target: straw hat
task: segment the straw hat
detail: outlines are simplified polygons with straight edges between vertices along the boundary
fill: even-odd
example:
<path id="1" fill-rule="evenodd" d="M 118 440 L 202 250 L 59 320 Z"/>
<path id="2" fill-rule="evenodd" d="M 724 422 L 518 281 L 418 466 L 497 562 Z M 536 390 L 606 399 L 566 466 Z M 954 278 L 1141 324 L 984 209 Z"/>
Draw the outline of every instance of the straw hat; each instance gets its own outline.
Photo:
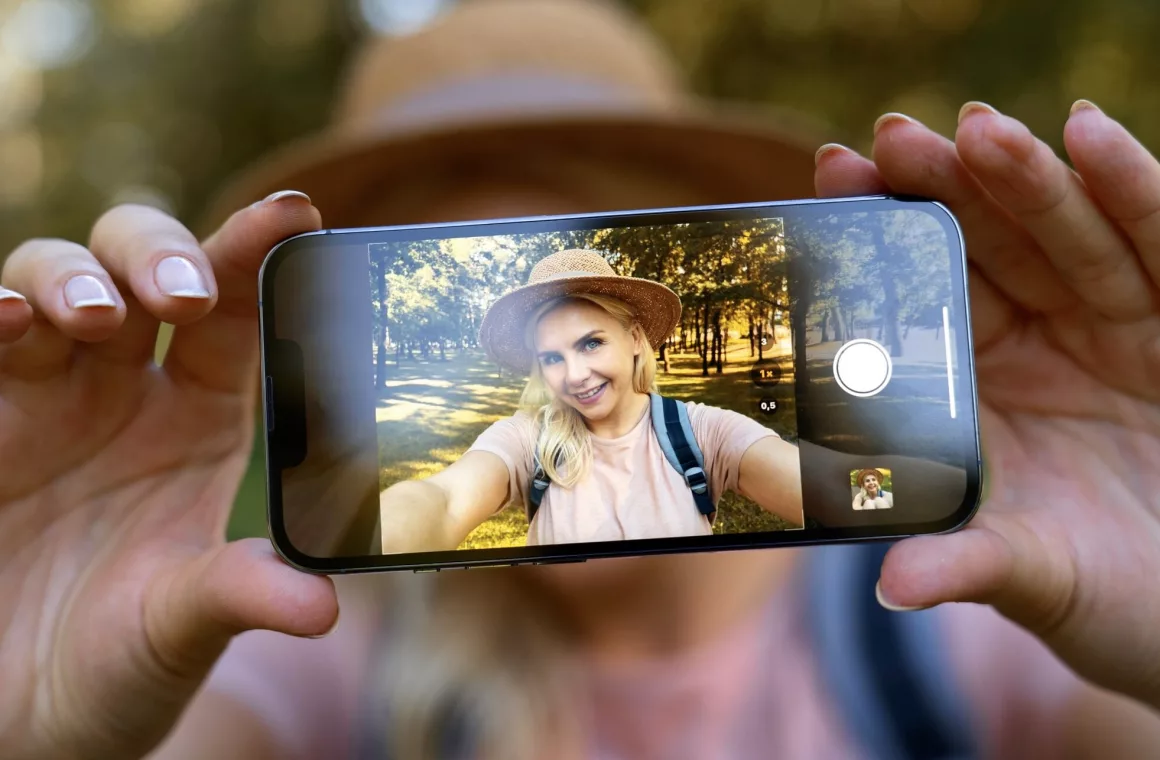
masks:
<path id="1" fill-rule="evenodd" d="M 412 36 L 373 38 L 356 60 L 342 88 L 329 129 L 279 148 L 234 179 L 210 206 L 207 222 L 215 227 L 232 212 L 283 188 L 310 194 L 329 228 L 413 222 L 407 202 L 432 182 L 451 187 L 504 172 L 554 178 L 571 190 L 587 190 L 586 212 L 634 207 L 788 199 L 813 196 L 813 153 L 821 130 L 796 116 L 706 105 L 686 93 L 676 67 L 646 28 L 619 7 L 595 0 L 467 0 Z"/>
<path id="2" fill-rule="evenodd" d="M 656 347 L 667 338 L 679 322 L 681 311 L 681 301 L 674 292 L 662 284 L 650 280 L 618 275 L 600 253 L 584 250 L 567 250 L 546 256 L 533 267 L 526 284 L 501 297 L 489 308 L 482 321 L 480 329 L 480 343 L 492 358 L 501 364 L 519 373 L 529 373 L 536 355 L 525 343 L 527 322 L 532 313 L 542 304 L 554 298 L 581 293 L 599 294 L 614 297 L 628 304 L 652 346 Z"/>
<path id="3" fill-rule="evenodd" d="M 880 489 L 884 487 L 885 476 L 880 470 L 873 468 L 867 468 L 858 472 L 856 480 L 858 486 L 862 487 L 866 476 L 871 475 L 876 476 Z"/>

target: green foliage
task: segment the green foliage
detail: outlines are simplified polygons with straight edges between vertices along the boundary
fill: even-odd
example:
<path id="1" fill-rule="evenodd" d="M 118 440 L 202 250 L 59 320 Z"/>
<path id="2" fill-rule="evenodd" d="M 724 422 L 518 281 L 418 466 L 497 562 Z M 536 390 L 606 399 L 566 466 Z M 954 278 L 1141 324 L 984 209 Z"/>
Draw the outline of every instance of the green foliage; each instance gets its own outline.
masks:
<path id="1" fill-rule="evenodd" d="M 806 327 L 820 343 L 855 338 L 855 325 L 870 323 L 878 327 L 880 341 L 891 348 L 893 356 L 903 356 L 903 328 L 938 328 L 941 324 L 941 306 L 950 301 L 950 246 L 943 228 L 927 213 L 912 211 L 875 213 L 838 214 L 812 219 L 794 219 L 788 224 L 787 243 L 791 257 L 797 264 L 795 287 L 789 294 L 794 300 L 794 308 L 805 316 Z"/>

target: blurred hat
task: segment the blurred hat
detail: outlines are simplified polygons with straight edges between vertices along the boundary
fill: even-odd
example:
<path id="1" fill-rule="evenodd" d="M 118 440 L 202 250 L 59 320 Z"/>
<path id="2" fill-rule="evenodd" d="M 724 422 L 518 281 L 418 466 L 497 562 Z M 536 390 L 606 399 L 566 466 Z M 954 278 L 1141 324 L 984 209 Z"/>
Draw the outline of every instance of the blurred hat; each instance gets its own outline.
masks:
<path id="1" fill-rule="evenodd" d="M 629 306 L 652 346 L 659 346 L 671 333 L 680 320 L 681 304 L 679 297 L 663 284 L 645 279 L 618 275 L 602 255 L 594 251 L 573 249 L 554 253 L 542 259 L 533 267 L 526 284 L 502 296 L 490 306 L 480 325 L 480 343 L 494 360 L 516 372 L 528 373 L 535 358 L 534 352 L 525 342 L 528 319 L 539 306 L 554 298 L 585 293 L 604 295 L 618 299 Z"/>
<path id="2" fill-rule="evenodd" d="M 885 476 L 879 469 L 869 468 L 858 472 L 856 480 L 859 487 L 863 486 L 865 478 L 870 475 L 875 476 L 879 484 L 879 487 L 882 488 L 884 483 Z"/>
<path id="3" fill-rule="evenodd" d="M 357 57 L 344 82 L 333 119 L 326 131 L 279 147 L 231 181 L 211 205 L 208 219 L 215 227 L 232 212 L 283 188 L 303 191 L 312 198 L 328 227 L 408 223 L 404 202 L 394 209 L 383 197 L 406 198 L 411 189 L 443 177 L 454 181 L 528 171 L 559 178 L 569 190 L 590 191 L 592 210 L 613 210 L 612 197 L 619 208 L 787 199 L 813 196 L 813 155 L 821 131 L 798 116 L 702 102 L 687 93 L 675 66 L 645 26 L 619 7 L 597 0 L 466 0 L 426 27 L 405 37 L 374 37 Z"/>

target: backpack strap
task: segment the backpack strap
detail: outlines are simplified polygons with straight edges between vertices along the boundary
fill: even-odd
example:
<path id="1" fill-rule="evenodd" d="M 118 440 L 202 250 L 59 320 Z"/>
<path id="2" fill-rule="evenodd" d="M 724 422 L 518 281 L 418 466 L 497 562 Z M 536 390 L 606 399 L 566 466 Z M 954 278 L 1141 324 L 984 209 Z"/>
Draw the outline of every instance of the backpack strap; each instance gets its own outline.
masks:
<path id="1" fill-rule="evenodd" d="M 654 432 L 668 462 L 681 474 L 692 492 L 698 511 L 709 518 L 717 511 L 711 496 L 707 475 L 704 469 L 704 456 L 695 439 L 686 405 L 652 392 L 650 396 L 651 418 Z M 551 482 L 543 467 L 537 442 L 533 455 L 533 475 L 528 489 L 527 508 L 528 521 L 533 519 Z"/>
<path id="2" fill-rule="evenodd" d="M 863 543 L 812 547 L 805 575 L 805 618 L 822 680 L 853 738 L 868 756 L 877 760 L 969 760 L 980 756 L 971 731 L 971 714 L 954 680 L 936 610 L 897 613 L 886 610 L 876 601 L 875 590 L 883 558 L 891 543 Z"/>
<path id="3" fill-rule="evenodd" d="M 527 517 L 529 522 L 533 519 L 541 504 L 543 497 L 551 482 L 541 462 L 537 443 L 533 454 L 534 460 L 534 470 L 528 494 Z"/>
<path id="4" fill-rule="evenodd" d="M 716 510 L 710 493 L 708 480 L 704 468 L 704 458 L 693 433 L 686 405 L 652 392 L 650 396 L 652 423 L 656 436 L 669 463 L 682 475 L 693 494 L 698 511 L 705 516 L 712 516 Z"/>

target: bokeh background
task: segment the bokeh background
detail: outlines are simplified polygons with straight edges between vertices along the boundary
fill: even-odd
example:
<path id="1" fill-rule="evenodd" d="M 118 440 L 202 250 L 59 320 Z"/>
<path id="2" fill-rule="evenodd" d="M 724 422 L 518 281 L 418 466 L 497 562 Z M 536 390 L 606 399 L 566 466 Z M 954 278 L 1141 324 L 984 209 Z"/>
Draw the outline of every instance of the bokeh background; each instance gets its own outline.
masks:
<path id="1" fill-rule="evenodd" d="M 279 143 L 319 128 L 328 120 L 339 74 L 360 40 L 371 34 L 405 34 L 453 6 L 455 0 L 0 0 L 0 260 L 25 237 L 58 236 L 84 241 L 93 220 L 112 204 L 128 201 L 151 203 L 193 224 L 216 188 L 231 174 Z M 767 103 L 798 110 L 830 125 L 835 135 L 856 149 L 868 148 L 873 120 L 883 111 L 902 110 L 944 134 L 952 134 L 959 104 L 977 98 L 1023 120 L 1061 153 L 1061 128 L 1070 104 L 1079 96 L 1095 101 L 1155 150 L 1160 141 L 1160 60 L 1155 51 L 1160 15 L 1153 0 L 626 0 L 676 53 L 694 90 L 706 96 Z M 239 498 L 231 535 L 264 534 L 261 470 L 250 468 Z"/>

